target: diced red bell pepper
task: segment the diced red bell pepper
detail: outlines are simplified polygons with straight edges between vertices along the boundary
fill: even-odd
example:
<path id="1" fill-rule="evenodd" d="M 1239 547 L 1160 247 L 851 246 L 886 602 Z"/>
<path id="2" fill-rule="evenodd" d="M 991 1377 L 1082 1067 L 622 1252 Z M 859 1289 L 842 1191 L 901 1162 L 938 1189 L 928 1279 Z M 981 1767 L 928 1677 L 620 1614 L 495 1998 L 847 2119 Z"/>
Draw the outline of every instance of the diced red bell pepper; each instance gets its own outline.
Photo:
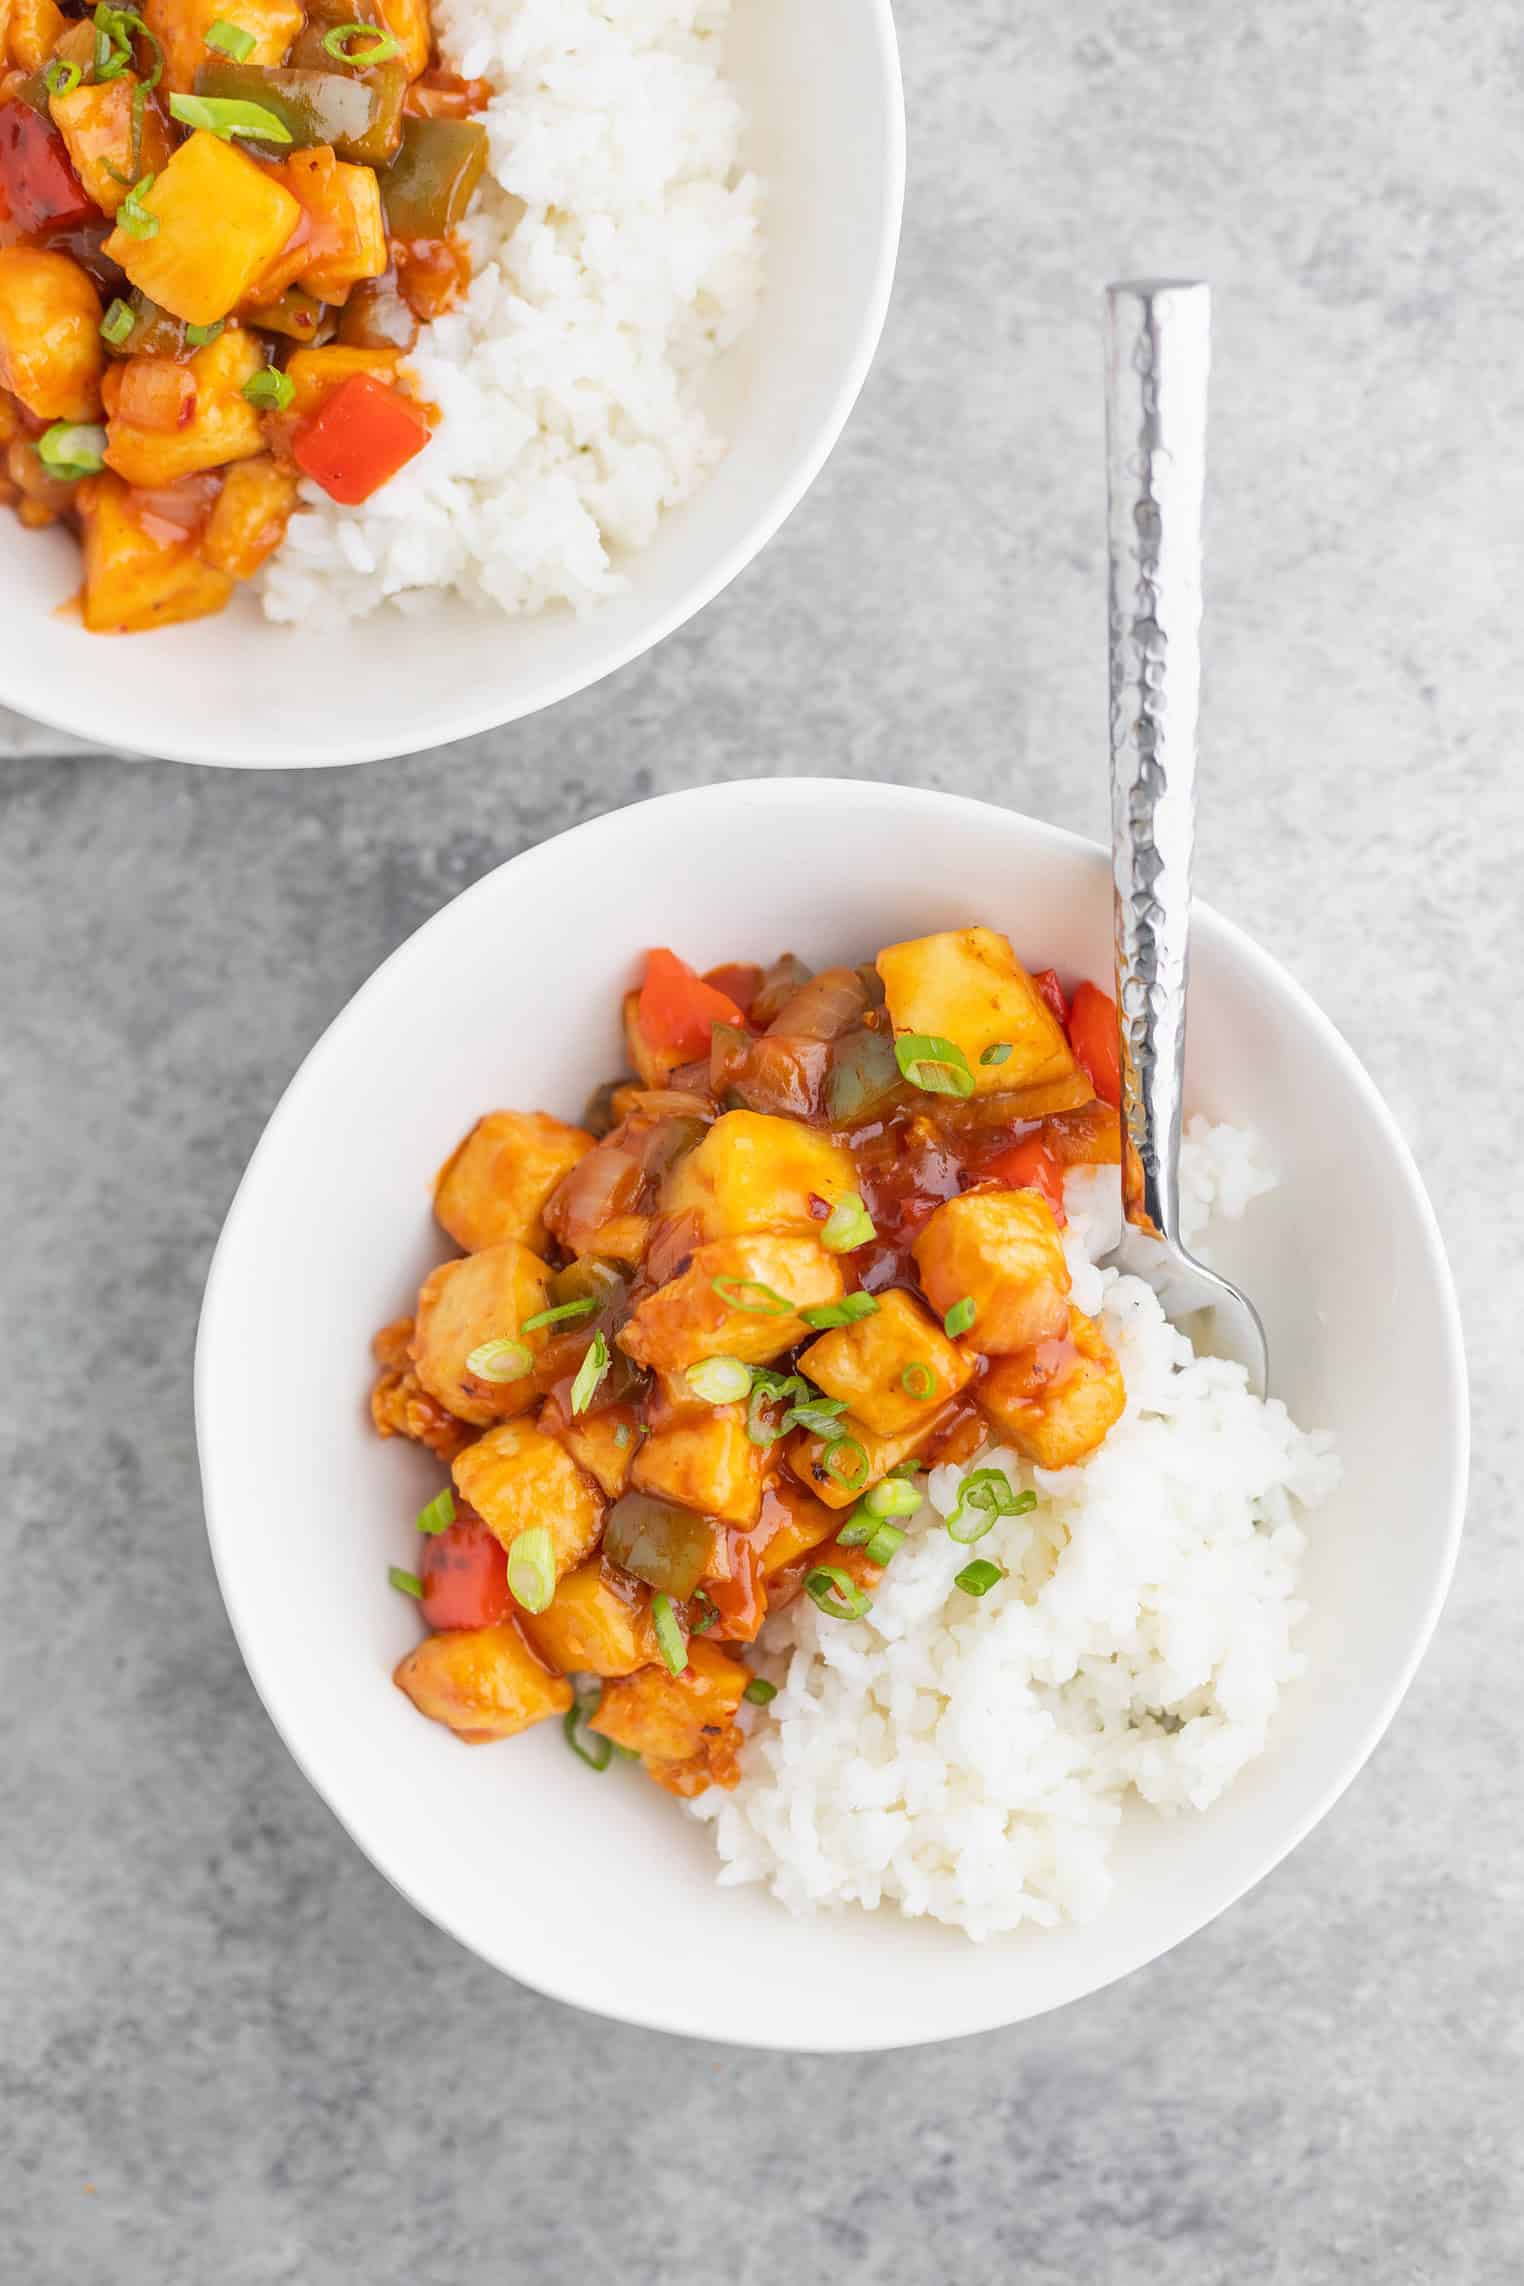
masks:
<path id="1" fill-rule="evenodd" d="M 474 1628 L 493 1624 L 507 1616 L 513 1606 L 507 1583 L 506 1550 L 479 1517 L 467 1513 L 438 1534 L 423 1539 L 418 1568 L 422 1590 L 421 1615 L 432 1630 Z"/>
<path id="2" fill-rule="evenodd" d="M 0 104 L 0 248 L 40 239 L 85 221 L 96 212 L 70 163 L 64 141 L 48 119 L 22 101 L 13 99 Z"/>
<path id="3" fill-rule="evenodd" d="M 1088 1074 L 1098 1096 L 1114 1108 L 1121 1104 L 1120 1054 L 1117 1027 L 1117 1009 L 1115 1001 L 1088 980 L 1077 986 L 1070 1009 L 1068 1035 L 1074 1054 Z"/>
<path id="4" fill-rule="evenodd" d="M 423 409 L 370 374 L 356 373 L 338 386 L 294 432 L 291 449 L 298 466 L 340 504 L 358 505 L 370 497 L 429 442 L 431 430 Z"/>
<path id="5" fill-rule="evenodd" d="M 981 1170 L 982 1178 L 1006 1189 L 1033 1188 L 1049 1202 L 1059 1226 L 1065 1225 L 1064 1190 L 1064 1171 L 1053 1151 L 1039 1133 L 1029 1136 L 985 1164 Z"/>
<path id="6" fill-rule="evenodd" d="M 1033 982 L 1040 996 L 1061 1027 L 1067 1028 L 1068 1016 L 1068 1002 L 1056 971 L 1050 967 L 1033 973 Z"/>
<path id="7" fill-rule="evenodd" d="M 639 994 L 638 1016 L 641 1032 L 650 1045 L 689 1062 L 709 1052 L 711 1028 L 717 1023 L 742 1026 L 742 1012 L 730 997 L 699 977 L 692 968 L 667 948 L 656 948 L 649 952 L 645 977 Z"/>

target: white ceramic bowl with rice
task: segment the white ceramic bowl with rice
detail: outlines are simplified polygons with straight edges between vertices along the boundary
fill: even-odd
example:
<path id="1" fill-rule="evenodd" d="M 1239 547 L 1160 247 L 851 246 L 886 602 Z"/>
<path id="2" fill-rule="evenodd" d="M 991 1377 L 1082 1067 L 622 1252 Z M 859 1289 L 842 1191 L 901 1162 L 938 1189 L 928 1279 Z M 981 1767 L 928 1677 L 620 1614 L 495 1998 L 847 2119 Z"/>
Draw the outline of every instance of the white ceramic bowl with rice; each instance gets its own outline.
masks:
<path id="1" fill-rule="evenodd" d="M 813 2050 L 896 2046 L 1009 2024 L 1096 1989 L 1176 1944 L 1260 1879 L 1333 1804 L 1390 1721 L 1439 1612 L 1462 1518 L 1467 1440 L 1462 1351 L 1450 1279 L 1424 1190 L 1389 1115 L 1336 1030 L 1277 966 L 1210 910 L 1196 917 L 1189 1086 L 1198 1116 L 1186 1184 L 1220 1207 L 1207 1243 L 1265 1311 L 1277 1404 L 1257 1408 L 1222 1366 L 1195 1362 L 1141 1293 L 1102 1289 L 1081 1258 L 1109 1212 L 1104 1175 L 1070 1179 L 1076 1301 L 1101 1310 L 1129 1375 L 1130 1413 L 1092 1461 L 1040 1485 L 1040 1508 L 981 1542 L 1014 1575 L 975 1608 L 950 1583 L 969 1554 L 925 1516 L 883 1580 L 872 1620 L 841 1626 L 796 1605 L 764 1659 L 784 1690 L 758 1723 L 741 1790 L 689 1817 L 630 1770 L 594 1777 L 568 1756 L 557 1724 L 475 1753 L 420 1718 L 389 1679 L 418 1626 L 387 1580 L 440 1473 L 426 1456 L 375 1440 L 366 1414 L 367 1339 L 441 1253 L 426 1178 L 488 1101 L 575 1113 L 620 1056 L 611 1009 L 646 946 L 674 939 L 699 963 L 792 947 L 815 963 L 863 958 L 887 940 L 979 921 L 1003 928 L 1032 963 L 1106 976 L 1110 879 L 1100 850 L 976 802 L 891 787 L 789 780 L 678 795 L 600 820 L 511 862 L 440 913 L 363 988 L 301 1068 L 249 1167 L 211 1270 L 197 1355 L 197 1418 L 211 1542 L 228 1607 L 257 1688 L 299 1762 L 382 1872 L 442 1927 L 523 1982 L 615 2017 L 717 2039 Z"/>
<path id="2" fill-rule="evenodd" d="M 801 499 L 837 439 L 866 376 L 888 307 L 904 191 L 904 107 L 888 0 L 435 0 L 443 62 L 492 81 L 490 175 L 468 228 L 477 272 L 464 304 L 427 329 L 410 362 L 416 386 L 443 414 L 428 448 L 361 509 L 339 509 L 312 485 L 271 567 L 223 616 L 116 641 L 86 634 L 61 605 L 79 586 L 77 548 L 62 530 L 38 534 L 0 517 L 0 567 L 9 600 L 0 664 L 0 701 L 101 745 L 225 766 L 290 767 L 359 761 L 438 745 L 527 715 L 593 683 L 661 641 L 741 571 Z"/>

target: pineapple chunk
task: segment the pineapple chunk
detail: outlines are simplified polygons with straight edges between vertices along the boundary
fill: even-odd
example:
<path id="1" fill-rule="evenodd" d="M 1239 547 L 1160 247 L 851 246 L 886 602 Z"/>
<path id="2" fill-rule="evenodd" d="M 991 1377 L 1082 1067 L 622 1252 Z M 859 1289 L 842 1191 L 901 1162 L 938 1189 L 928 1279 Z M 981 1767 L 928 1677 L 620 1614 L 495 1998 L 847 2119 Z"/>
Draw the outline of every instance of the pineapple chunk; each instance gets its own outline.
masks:
<path id="1" fill-rule="evenodd" d="M 701 1792 L 712 1782 L 728 1788 L 737 1783 L 742 1735 L 733 1721 L 749 1679 L 748 1669 L 700 1636 L 689 1639 L 687 1667 L 673 1677 L 664 1666 L 652 1665 L 606 1684 L 600 1706 L 587 1727 L 642 1757 L 649 1775 L 672 1792 L 687 1796 Z"/>
<path id="2" fill-rule="evenodd" d="M 38 419 L 84 422 L 94 419 L 100 408 L 100 382 L 105 360 L 99 330 L 101 311 L 100 297 L 87 273 L 67 254 L 12 246 L 0 250 L 0 385 L 12 391 Z"/>
<path id="3" fill-rule="evenodd" d="M 89 198 L 108 216 L 115 216 L 133 181 L 146 173 L 158 174 L 168 162 L 171 146 L 165 120 L 152 99 L 142 109 L 139 147 L 133 171 L 133 102 L 139 83 L 131 72 L 101 84 L 85 81 L 67 92 L 50 94 L 50 114 L 65 142 L 72 166 Z"/>
<path id="4" fill-rule="evenodd" d="M 574 1693 L 567 1681 L 545 1670 L 512 1621 L 475 1629 L 454 1630 L 433 1634 L 398 1664 L 393 1679 L 421 1713 L 453 1730 L 466 1743 L 485 1743 L 512 1736 L 551 1715 L 562 1715 L 572 1706 Z"/>
<path id="5" fill-rule="evenodd" d="M 751 1364 L 768 1362 L 795 1346 L 809 1330 L 797 1310 L 838 1300 L 845 1286 L 839 1264 L 811 1239 L 784 1236 L 742 1236 L 699 1247 L 687 1271 L 644 1298 L 617 1340 L 634 1361 L 665 1371 L 678 1371 L 709 1356 L 729 1355 Z M 767 1292 L 795 1306 L 782 1308 L 767 1299 Z"/>
<path id="6" fill-rule="evenodd" d="M 948 1038 L 961 1049 L 973 1076 L 975 1094 L 991 1094 L 1071 1079 L 1076 1067 L 1066 1036 L 1002 934 L 977 927 L 906 942 L 881 950 L 876 961 L 895 1031 Z M 1012 1052 L 999 1064 L 982 1064 L 983 1052 L 1002 1043 Z"/>
<path id="7" fill-rule="evenodd" d="M 634 1407 L 628 1404 L 614 1405 L 570 1419 L 553 1399 L 548 1400 L 539 1417 L 543 1427 L 558 1438 L 576 1462 L 596 1480 L 608 1501 L 617 1500 L 628 1487 L 639 1431 Z"/>
<path id="8" fill-rule="evenodd" d="M 179 93 L 192 93 L 197 70 L 220 59 L 206 44 L 206 33 L 221 18 L 253 37 L 254 45 L 243 60 L 251 66 L 272 67 L 282 64 L 305 19 L 299 0 L 144 0 L 144 18 L 161 43 L 165 61 L 164 78 L 167 88 Z"/>
<path id="9" fill-rule="evenodd" d="M 354 283 L 381 275 L 387 269 L 387 243 L 378 178 L 371 167 L 340 162 L 328 146 L 299 150 L 272 171 L 296 199 L 308 218 L 299 265 L 282 277 L 276 291 L 297 280 L 317 299 L 342 305 Z M 270 299 L 275 269 L 260 281 L 261 299 Z M 287 269 L 284 255 L 278 269 Z"/>
<path id="10" fill-rule="evenodd" d="M 68 23 L 54 0 L 10 0 L 9 8 L 0 5 L 0 56 L 24 71 L 36 71 L 44 65 L 67 30 Z"/>
<path id="11" fill-rule="evenodd" d="M 264 443 L 258 411 L 242 394 L 243 385 L 264 365 L 264 356 L 254 336 L 231 326 L 189 360 L 189 371 L 195 385 L 195 409 L 189 423 L 174 432 L 137 427 L 112 413 L 108 420 L 107 463 L 130 484 L 148 488 L 164 486 L 184 476 L 261 455 Z"/>
<path id="12" fill-rule="evenodd" d="M 267 454 L 239 462 L 229 469 L 201 543 L 204 559 L 237 580 L 249 580 L 281 543 L 297 499 L 297 479 Z"/>
<path id="13" fill-rule="evenodd" d="M 766 1230 L 818 1231 L 825 1213 L 811 1210 L 811 1197 L 830 1207 L 857 1188 L 850 1155 L 826 1136 L 792 1119 L 739 1110 L 719 1117 L 696 1148 L 679 1161 L 667 1178 L 660 1201 L 664 1215 L 692 1214 L 704 1240 Z"/>
<path id="14" fill-rule="evenodd" d="M 762 1517 L 753 1543 L 759 1546 L 759 1571 L 765 1581 L 835 1536 L 840 1520 L 827 1505 L 803 1487 L 784 1478 L 772 1485 L 765 1496 Z"/>
<path id="15" fill-rule="evenodd" d="M 594 1138 L 543 1113 L 498 1111 L 481 1118 L 457 1148 L 435 1179 L 434 1214 L 449 1236 L 468 1253 L 511 1237 L 543 1254 L 548 1244 L 542 1209 L 561 1177 L 594 1147 Z"/>
<path id="16" fill-rule="evenodd" d="M 398 41 L 408 78 L 415 79 L 424 72 L 430 60 L 432 37 L 428 0 L 379 0 L 379 10 L 383 23 Z"/>
<path id="17" fill-rule="evenodd" d="M 357 373 L 368 373 L 384 384 L 394 381 L 402 352 L 329 346 L 298 350 L 288 360 L 285 370 L 295 392 L 285 411 L 292 424 L 309 417 L 341 383 Z"/>
<path id="18" fill-rule="evenodd" d="M 973 1348 L 988 1354 L 1009 1354 L 1065 1331 L 1071 1282 L 1052 1208 L 1037 1191 L 1023 1189 L 962 1194 L 938 1208 L 915 1241 L 913 1251 L 925 1291 L 934 1308 L 945 1317 L 961 1300 L 972 1299 L 976 1313 L 968 1337 Z"/>
<path id="19" fill-rule="evenodd" d="M 226 318 L 293 236 L 304 211 L 288 189 L 231 144 L 199 129 L 180 145 L 139 203 L 160 225 L 154 236 L 138 238 L 118 225 L 103 248 L 139 290 L 186 323 L 206 326 Z"/>
<path id="20" fill-rule="evenodd" d="M 596 1546 L 602 1527 L 604 1503 L 595 1481 L 580 1468 L 560 1442 L 533 1422 L 515 1420 L 502 1423 L 460 1454 L 451 1466 L 455 1484 L 463 1500 L 480 1516 L 506 1550 L 523 1531 L 542 1526 L 550 1532 L 557 1579 L 583 1562 Z"/>
<path id="21" fill-rule="evenodd" d="M 825 1334 L 800 1357 L 800 1370 L 830 1397 L 843 1401 L 851 1413 L 877 1435 L 891 1436 L 924 1423 L 927 1405 L 939 1405 L 967 1385 L 975 1368 L 913 1298 L 897 1288 L 882 1295 L 876 1314 Z M 912 1388 L 905 1387 L 905 1374 L 910 1373 Z"/>
<path id="22" fill-rule="evenodd" d="M 561 1577 L 549 1608 L 537 1615 L 525 1615 L 520 1624 L 541 1656 L 559 1672 L 589 1674 L 605 1678 L 622 1677 L 658 1660 L 660 1656 L 649 1614 L 650 1591 L 627 1579 L 617 1580 L 595 1557 Z"/>
<path id="23" fill-rule="evenodd" d="M 413 1341 L 413 1364 L 422 1388 L 456 1417 L 485 1427 L 529 1409 L 537 1393 L 530 1373 L 509 1384 L 492 1383 L 471 1372 L 466 1360 L 479 1346 L 496 1339 L 521 1341 L 535 1354 L 544 1346 L 544 1329 L 523 1335 L 521 1322 L 546 1308 L 550 1274 L 541 1259 L 514 1240 L 440 1266 L 425 1279 L 419 1294 Z"/>
<path id="24" fill-rule="evenodd" d="M 632 1483 L 639 1490 L 663 1497 L 702 1514 L 749 1528 L 759 1517 L 768 1453 L 747 1434 L 745 1406 L 733 1404 L 706 1409 L 702 1418 L 657 1429 L 641 1443 L 633 1462 Z"/>
<path id="25" fill-rule="evenodd" d="M 980 1386 L 977 1401 L 1002 1438 L 1037 1467 L 1056 1470 L 1072 1466 L 1099 1446 L 1125 1410 L 1126 1394 L 1122 1372 L 1097 1323 L 1077 1310 L 1069 1310 L 1067 1335 L 994 1362 Z"/>
<path id="26" fill-rule="evenodd" d="M 97 633 L 139 632 L 219 612 L 233 593 L 233 583 L 221 572 L 201 562 L 193 538 L 170 541 L 144 528 L 133 513 L 128 488 L 110 472 L 85 480 L 75 498 L 82 522 L 84 570 L 83 619 L 86 630 Z"/>
<path id="27" fill-rule="evenodd" d="M 894 1468 L 915 1457 L 943 1425 L 952 1407 L 946 1403 L 935 1406 L 930 1418 L 893 1436 L 880 1436 L 849 1412 L 841 1416 L 836 1437 L 828 1439 L 800 1430 L 788 1442 L 786 1461 L 796 1478 L 827 1506 L 839 1509 L 853 1504 Z M 851 1440 L 860 1450 L 838 1444 L 841 1437 Z"/>

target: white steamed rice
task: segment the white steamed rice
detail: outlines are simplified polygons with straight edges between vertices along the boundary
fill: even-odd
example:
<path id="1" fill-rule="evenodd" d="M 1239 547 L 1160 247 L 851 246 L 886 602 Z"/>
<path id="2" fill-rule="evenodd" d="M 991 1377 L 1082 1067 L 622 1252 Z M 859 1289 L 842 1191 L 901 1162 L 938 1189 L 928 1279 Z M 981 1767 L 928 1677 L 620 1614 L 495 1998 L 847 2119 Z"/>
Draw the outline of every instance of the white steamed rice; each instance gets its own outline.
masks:
<path id="1" fill-rule="evenodd" d="M 1302 1515 L 1327 1494 L 1339 1472 L 1326 1438 L 1301 1432 L 1279 1402 L 1254 1399 L 1239 1367 L 1196 1355 L 1143 1283 L 1094 1266 L 1116 1235 L 1115 1171 L 1071 1174 L 1067 1244 L 1077 1306 L 1100 1317 L 1127 1379 L 1128 1410 L 1101 1449 L 1074 1470 L 1044 1473 L 1000 1448 L 984 1448 L 968 1467 L 997 1465 L 1040 1497 L 1034 1513 L 1002 1521 L 970 1551 L 941 1529 L 967 1469 L 942 1467 L 862 1622 L 831 1621 L 803 1597 L 764 1629 L 761 1666 L 780 1693 L 754 1725 L 737 1791 L 709 1790 L 689 1807 L 713 1828 L 725 1883 L 765 1881 L 791 1909 L 886 1902 L 957 1925 L 979 1940 L 1023 1924 L 1092 1919 L 1108 1901 L 1110 1848 L 1130 1789 L 1161 1811 L 1204 1810 L 1261 1749 L 1283 1685 L 1301 1670 L 1293 1639 Z M 1182 1150 L 1182 1186 L 1194 1235 L 1212 1211 L 1234 1217 L 1272 1183 L 1244 1132 L 1196 1120 Z M 952 1586 L 973 1552 L 996 1560 L 1011 1575 L 978 1601 Z"/>
<path id="2" fill-rule="evenodd" d="M 484 115 L 491 144 L 490 172 L 467 230 L 477 272 L 462 304 L 424 329 L 408 363 L 417 392 L 444 416 L 427 448 L 361 508 L 341 508 L 312 484 L 263 580 L 264 609 L 277 620 L 355 616 L 441 588 L 520 614 L 560 601 L 581 608 L 624 584 L 619 559 L 648 543 L 663 512 L 692 495 L 725 450 L 699 401 L 707 369 L 748 327 L 759 297 L 762 255 L 759 184 L 741 165 L 744 115 L 721 65 L 730 0 L 435 0 L 434 19 L 444 63 L 499 90 Z M 513 196 L 528 208 L 515 231 Z"/>

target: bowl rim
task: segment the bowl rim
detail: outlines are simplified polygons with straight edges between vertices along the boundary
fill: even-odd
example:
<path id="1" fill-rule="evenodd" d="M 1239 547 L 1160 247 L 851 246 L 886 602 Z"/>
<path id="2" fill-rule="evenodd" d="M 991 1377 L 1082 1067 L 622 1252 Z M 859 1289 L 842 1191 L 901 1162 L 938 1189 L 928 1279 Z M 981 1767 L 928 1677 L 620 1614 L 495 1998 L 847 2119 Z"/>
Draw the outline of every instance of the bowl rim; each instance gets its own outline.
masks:
<path id="1" fill-rule="evenodd" d="M 558 1978 L 524 1974 L 489 1956 L 455 1919 L 419 1902 L 385 1844 L 367 1838 L 367 1821 L 342 1809 L 320 1782 L 279 1710 L 280 1681 L 241 1627 L 232 1584 L 231 1538 L 218 1501 L 210 1434 L 212 1355 L 222 1317 L 238 1308 L 226 1267 L 249 1206 L 255 1172 L 278 1151 L 292 1111 L 318 1085 L 350 1022 L 421 939 L 467 901 L 501 894 L 503 877 L 562 866 L 571 850 L 618 836 L 630 809 L 728 812 L 798 798 L 805 787 L 827 807 L 870 797 L 910 815 L 954 811 L 975 827 L 981 818 L 1017 819 L 1041 847 L 1106 862 L 1106 851 L 1087 837 L 980 798 L 886 781 L 796 776 L 730 781 L 656 795 L 583 821 L 508 858 L 439 908 L 377 966 L 331 1019 L 289 1079 L 256 1142 L 227 1212 L 207 1273 L 194 1349 L 194 1421 L 208 1543 L 227 1618 L 257 1696 L 297 1767 L 365 1858 L 415 1910 L 501 1974 L 556 2001 L 652 2031 L 775 2052 L 770 2042 L 712 2029 L 685 2000 L 639 1997 L 620 2011 L 593 2009 Z M 1000 2030 L 1092 1996 L 1171 1952 L 1221 1915 L 1274 1871 L 1338 1803 L 1386 1734 L 1427 1651 L 1451 1585 L 1467 1506 L 1471 1436 L 1468 1374 L 1461 1314 L 1443 1237 L 1420 1170 L 1394 1115 L 1343 1034 L 1290 971 L 1215 907 L 1193 899 L 1193 915 L 1222 933 L 1250 968 L 1282 995 L 1337 1061 L 1387 1137 L 1406 1184 L 1415 1224 L 1440 1305 L 1443 1415 L 1453 1426 L 1443 1548 L 1426 1604 L 1407 1651 L 1350 1754 L 1331 1774 L 1303 1816 L 1274 1840 L 1230 1895 L 1191 1916 L 1166 1946 L 1125 1951 L 1092 1985 L 1012 2015 L 996 2007 L 982 2024 L 882 2041 L 824 2034 L 816 2043 L 791 2040 L 782 2052 L 857 2054 L 928 2045 Z"/>
<path id="2" fill-rule="evenodd" d="M 707 571 L 694 578 L 666 610 L 618 642 L 591 672 L 573 667 L 532 682 L 508 711 L 466 683 L 441 693 L 437 734 L 423 750 L 411 740 L 333 735 L 326 724 L 322 745 L 260 760 L 211 754 L 194 738 L 177 732 L 150 742 L 103 720 L 107 705 L 103 687 L 83 677 L 57 690 L 14 686 L 14 678 L 24 674 L 25 646 L 14 654 L 13 666 L 0 661 L 0 703 L 104 752 L 220 769 L 281 769 L 355 766 L 434 750 L 521 721 L 588 690 L 655 649 L 716 599 L 766 548 L 814 485 L 845 429 L 877 355 L 891 301 L 901 239 L 907 175 L 907 127 L 902 64 L 891 0 L 865 0 L 877 37 L 885 134 L 885 166 L 881 223 L 864 323 L 825 415 L 780 487 Z M 342 725 L 342 714 L 336 709 L 328 722 Z"/>

